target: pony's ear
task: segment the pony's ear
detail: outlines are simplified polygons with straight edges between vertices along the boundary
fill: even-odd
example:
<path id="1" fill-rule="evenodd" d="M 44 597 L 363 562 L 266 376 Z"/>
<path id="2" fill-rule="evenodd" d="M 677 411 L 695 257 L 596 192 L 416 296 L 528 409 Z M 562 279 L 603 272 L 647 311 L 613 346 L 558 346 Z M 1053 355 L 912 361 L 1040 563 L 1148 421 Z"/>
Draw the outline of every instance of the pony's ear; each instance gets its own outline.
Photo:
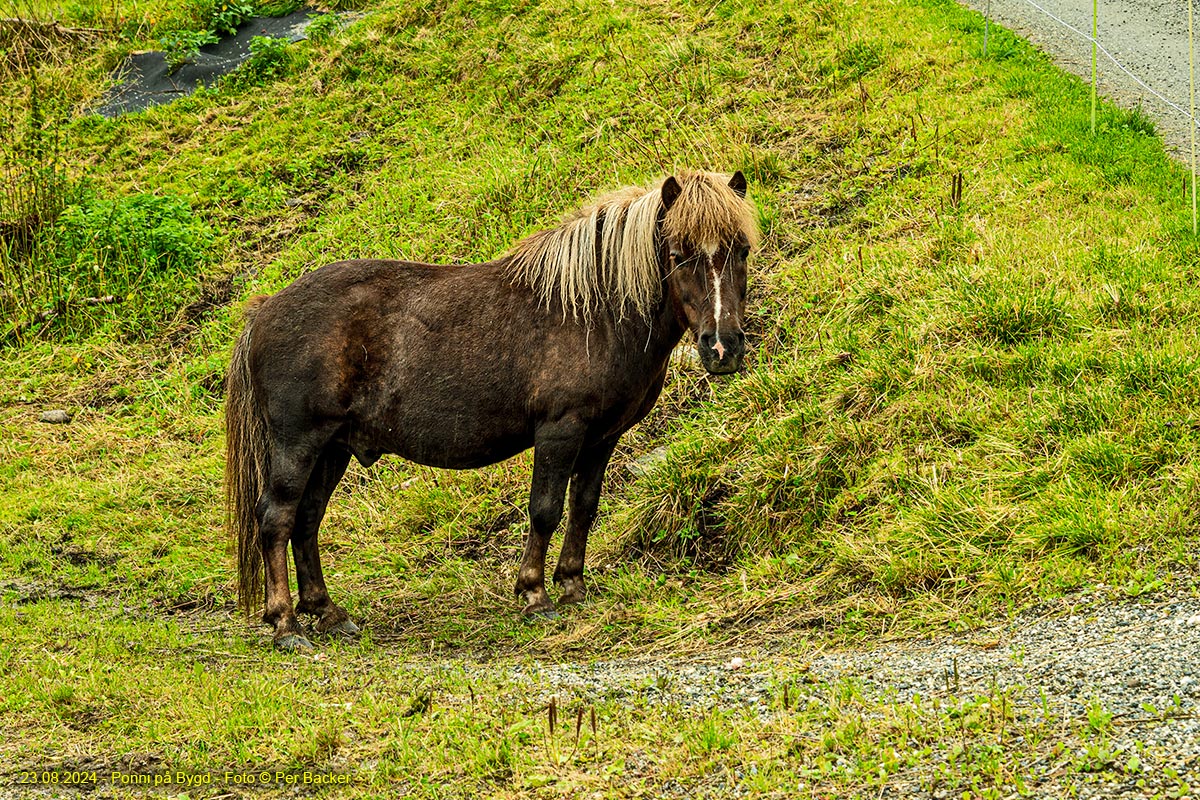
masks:
<path id="1" fill-rule="evenodd" d="M 729 182 L 729 186 L 740 198 L 745 198 L 747 190 L 747 182 L 743 173 L 739 170 L 734 173 Z"/>
<path id="2" fill-rule="evenodd" d="M 669 176 L 664 182 L 661 189 L 661 197 L 664 211 L 668 211 L 678 198 L 682 191 L 681 187 L 674 176 Z"/>

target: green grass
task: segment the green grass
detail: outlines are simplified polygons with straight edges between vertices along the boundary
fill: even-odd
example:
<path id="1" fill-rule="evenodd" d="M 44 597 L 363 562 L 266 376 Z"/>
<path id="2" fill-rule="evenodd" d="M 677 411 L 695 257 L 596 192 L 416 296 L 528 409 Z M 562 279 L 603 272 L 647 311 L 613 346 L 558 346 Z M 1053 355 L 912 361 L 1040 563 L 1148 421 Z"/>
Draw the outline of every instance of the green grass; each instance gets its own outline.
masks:
<path id="1" fill-rule="evenodd" d="M 811 647 L 965 627 L 1098 582 L 1138 595 L 1195 566 L 1197 497 L 1196 243 L 1179 189 L 1182 177 L 1141 115 L 1104 105 L 1093 137 L 1085 88 L 1020 41 L 995 28 L 983 60 L 980 18 L 947 2 L 628 4 L 602 9 L 565 0 L 474 4 L 435 0 L 419 5 L 382 2 L 351 28 L 293 48 L 267 72 L 112 122 L 70 112 L 96 95 L 114 55 L 187 23 L 154 19 L 99 43 L 87 58 L 38 68 L 63 171 L 102 204 L 155 195 L 210 235 L 202 259 L 136 281 L 153 303 L 92 306 L 0 350 L 0 592 L 3 741 L 10 765 L 33 768 L 82 751 L 111 772 L 149 762 L 173 770 L 315 769 L 353 772 L 365 797 L 384 785 L 421 795 L 631 793 L 672 780 L 711 793 L 732 785 L 803 796 L 875 796 L 900 764 L 935 769 L 959 792 L 1010 791 L 1039 770 L 1028 750 L 1002 748 L 1002 714 L 964 729 L 955 756 L 940 731 L 971 713 L 856 697 L 851 686 L 814 686 L 811 700 L 765 719 L 728 708 L 703 715 L 604 699 L 575 747 L 573 707 L 551 737 L 540 705 L 502 668 L 484 671 L 485 690 L 463 672 L 478 660 L 589 659 L 774 643 L 799 659 Z M 347 475 L 324 526 L 330 588 L 368 632 L 362 643 L 324 647 L 322 662 L 276 656 L 256 629 L 232 618 L 233 562 L 221 529 L 221 385 L 240 300 L 339 257 L 380 256 L 440 261 L 488 259 L 606 187 L 650 180 L 681 166 L 746 171 L 765 236 L 752 264 L 749 371 L 720 381 L 675 364 L 657 410 L 625 439 L 612 465 L 588 559 L 594 600 L 547 626 L 522 623 L 511 589 L 523 534 L 530 458 L 460 475 L 389 461 Z M 624 468 L 633 457 L 665 444 L 666 461 L 641 477 Z M 1084 718 L 1041 733 L 1064 748 L 1080 739 Z M 56 406 L 76 414 L 69 427 L 37 425 L 36 412 Z M 429 681 L 437 685 L 432 713 L 404 714 Z M 202 4 L 170 4 L 181 21 L 211 14 Z M 774 667 L 781 683 L 798 678 L 786 659 Z M 432 652 L 450 676 L 420 665 Z"/>

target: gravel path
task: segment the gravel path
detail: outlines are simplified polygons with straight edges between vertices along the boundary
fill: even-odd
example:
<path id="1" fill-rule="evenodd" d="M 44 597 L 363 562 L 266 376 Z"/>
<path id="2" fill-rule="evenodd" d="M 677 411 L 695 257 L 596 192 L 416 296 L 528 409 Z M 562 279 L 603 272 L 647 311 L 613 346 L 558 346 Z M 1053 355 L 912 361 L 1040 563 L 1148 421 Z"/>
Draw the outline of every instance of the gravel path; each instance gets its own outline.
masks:
<path id="1" fill-rule="evenodd" d="M 593 702 L 602 699 L 672 705 L 704 712 L 714 707 L 745 707 L 764 716 L 771 714 L 782 684 L 833 684 L 848 678 L 858 681 L 867 697 L 902 703 L 919 694 L 922 698 L 967 699 L 999 692 L 1007 695 L 1020 715 L 1055 719 L 1064 744 L 1082 756 L 1087 745 L 1077 734 L 1087 726 L 1090 709 L 1112 714 L 1112 750 L 1128 755 L 1137 752 L 1157 768 L 1118 784 L 1076 773 L 1056 774 L 1048 757 L 1044 776 L 1038 771 L 1038 748 L 1031 747 L 1031 770 L 1042 782 L 1030 788 L 1032 797 L 1154 797 L 1178 790 L 1180 784 L 1163 769 L 1169 767 L 1194 786 L 1200 786 L 1200 600 L 1192 589 L 1136 600 L 1087 603 L 1076 598 L 1047 605 L 998 628 L 920 641 L 893 642 L 869 649 L 822 653 L 809 658 L 802 652 L 723 654 L 720 658 L 677 661 L 666 659 L 600 662 L 587 665 L 563 663 L 510 666 L 508 678 L 525 682 L 547 699 L 554 694 L 562 704 L 574 697 Z M 922 775 L 909 775 L 881 796 L 923 796 L 916 789 Z"/>
<path id="2" fill-rule="evenodd" d="M 1140 106 L 1154 121 L 1170 152 L 1182 158 L 1190 158 L 1190 136 L 1188 124 L 1189 82 L 1187 3 L 1176 0 L 1099 0 L 1097 35 L 1100 45 L 1144 84 L 1181 109 L 1175 110 L 1116 66 L 1102 52 L 1098 54 L 1100 92 L 1122 105 L 1132 108 Z M 991 19 L 1022 35 L 1051 56 L 1063 68 L 1090 82 L 1092 5 L 1088 0 L 959 0 L 966 6 L 990 15 Z M 1200 29 L 1200 8 L 1196 8 L 1196 25 Z M 1075 27 L 1074 32 L 1061 23 Z M 1051 13 L 1063 22 L 1050 18 Z"/>

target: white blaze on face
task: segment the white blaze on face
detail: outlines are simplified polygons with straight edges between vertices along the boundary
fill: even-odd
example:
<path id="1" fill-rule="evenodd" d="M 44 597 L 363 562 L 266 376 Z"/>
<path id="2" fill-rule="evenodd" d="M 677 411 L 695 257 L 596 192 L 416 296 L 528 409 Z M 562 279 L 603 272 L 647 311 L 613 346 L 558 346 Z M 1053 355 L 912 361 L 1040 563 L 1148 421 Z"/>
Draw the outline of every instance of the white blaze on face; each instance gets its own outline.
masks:
<path id="1" fill-rule="evenodd" d="M 720 333 L 719 329 L 722 310 L 721 277 L 718 270 L 712 269 L 714 298 L 713 309 L 716 341 L 714 348 L 720 360 L 724 358 L 725 349 L 720 339 Z M 711 269 L 717 248 L 716 242 L 704 246 L 704 250 L 708 258 Z"/>

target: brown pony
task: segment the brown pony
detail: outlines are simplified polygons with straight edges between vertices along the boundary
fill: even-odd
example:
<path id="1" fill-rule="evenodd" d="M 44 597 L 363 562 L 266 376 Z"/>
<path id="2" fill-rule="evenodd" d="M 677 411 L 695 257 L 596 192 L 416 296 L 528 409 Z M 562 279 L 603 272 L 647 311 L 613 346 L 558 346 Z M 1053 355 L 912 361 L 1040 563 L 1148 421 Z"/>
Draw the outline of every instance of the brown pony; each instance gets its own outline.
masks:
<path id="1" fill-rule="evenodd" d="M 310 649 L 296 613 L 314 615 L 316 632 L 352 635 L 359 630 L 327 593 L 319 556 L 317 533 L 332 493 L 353 455 L 366 467 L 388 452 L 433 467 L 463 469 L 493 464 L 534 447 L 534 464 L 529 506 L 531 524 L 515 585 L 526 614 L 555 615 L 543 578 L 549 540 L 560 521 L 569 483 L 571 508 L 555 577 L 562 603 L 579 602 L 586 595 L 583 574 L 586 539 L 596 514 L 604 470 L 620 436 L 649 412 L 662 389 L 670 354 L 687 329 L 693 332 L 702 364 L 713 374 L 740 370 L 744 356 L 743 313 L 747 277 L 746 260 L 758 234 L 743 175 L 685 172 L 654 187 L 621 190 L 570 216 L 557 227 L 533 234 L 496 261 L 455 267 L 373 259 L 336 262 L 304 275 L 273 296 L 252 298 L 228 373 L 226 495 L 228 526 L 238 542 L 240 603 L 249 615 L 265 597 L 264 622 L 272 625 L 277 648 Z M 293 609 L 287 562 L 289 540 L 296 568 L 299 602 Z"/>

